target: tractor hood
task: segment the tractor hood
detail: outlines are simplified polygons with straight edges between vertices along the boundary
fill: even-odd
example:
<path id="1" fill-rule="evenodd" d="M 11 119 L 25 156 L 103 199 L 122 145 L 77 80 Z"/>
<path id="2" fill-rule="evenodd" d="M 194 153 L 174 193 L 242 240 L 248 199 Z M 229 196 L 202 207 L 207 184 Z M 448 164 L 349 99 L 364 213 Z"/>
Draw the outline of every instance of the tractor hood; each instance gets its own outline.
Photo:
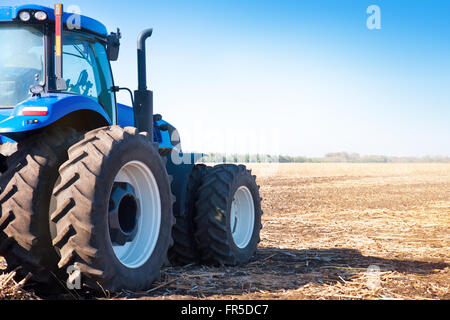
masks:
<path id="1" fill-rule="evenodd" d="M 25 10 L 32 11 L 44 11 L 48 16 L 47 20 L 44 23 L 49 21 L 54 23 L 55 19 L 54 9 L 42 6 L 36 5 L 23 5 L 21 6 L 0 6 L 0 23 L 3 21 L 20 21 L 18 18 L 20 12 Z M 80 28 L 104 37 L 108 36 L 106 27 L 98 21 L 88 17 L 82 15 L 78 15 L 80 22 Z M 73 23 L 75 19 L 73 19 L 73 13 L 65 12 L 62 17 L 64 25 L 68 22 Z"/>
<path id="2" fill-rule="evenodd" d="M 13 108 L 4 108 L 0 109 L 0 134 L 5 135 L 24 132 L 39 129 L 49 125 L 71 113 L 82 110 L 89 110 L 97 112 L 100 115 L 110 124 L 112 124 L 110 118 L 104 110 L 102 106 L 92 99 L 87 97 L 65 94 L 44 94 L 40 97 L 33 97 L 19 104 Z"/>

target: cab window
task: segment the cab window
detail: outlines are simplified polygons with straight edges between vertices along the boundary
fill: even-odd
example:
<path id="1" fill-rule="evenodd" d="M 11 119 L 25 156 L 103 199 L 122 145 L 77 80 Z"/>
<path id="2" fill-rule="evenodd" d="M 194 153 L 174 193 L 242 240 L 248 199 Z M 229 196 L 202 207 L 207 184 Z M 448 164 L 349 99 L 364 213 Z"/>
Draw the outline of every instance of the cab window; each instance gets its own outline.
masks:
<path id="1" fill-rule="evenodd" d="M 63 76 L 66 81 L 67 89 L 67 93 L 88 97 L 100 103 L 115 124 L 115 97 L 112 91 L 113 82 L 110 68 L 106 53 L 105 47 L 93 39 L 76 34 L 66 33 L 63 38 Z"/>
<path id="2" fill-rule="evenodd" d="M 0 24 L 0 107 L 12 107 L 30 97 L 29 89 L 32 84 L 44 84 L 44 40 L 42 27 L 22 26 L 18 26 L 8 23 L 4 25 Z"/>

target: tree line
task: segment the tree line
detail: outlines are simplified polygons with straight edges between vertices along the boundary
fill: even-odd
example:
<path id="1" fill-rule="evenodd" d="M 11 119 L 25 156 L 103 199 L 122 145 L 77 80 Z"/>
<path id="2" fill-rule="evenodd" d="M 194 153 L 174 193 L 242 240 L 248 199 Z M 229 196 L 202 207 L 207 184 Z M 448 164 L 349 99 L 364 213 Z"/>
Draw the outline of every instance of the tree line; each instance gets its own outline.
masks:
<path id="1" fill-rule="evenodd" d="M 450 163 L 450 157 L 438 156 L 410 157 L 398 157 L 379 155 L 359 155 L 358 153 L 336 152 L 334 153 L 328 153 L 322 157 L 313 157 L 297 156 L 281 155 L 255 154 L 235 154 L 213 153 L 209 153 L 202 159 L 204 162 L 219 163 L 225 162 L 236 163 Z"/>

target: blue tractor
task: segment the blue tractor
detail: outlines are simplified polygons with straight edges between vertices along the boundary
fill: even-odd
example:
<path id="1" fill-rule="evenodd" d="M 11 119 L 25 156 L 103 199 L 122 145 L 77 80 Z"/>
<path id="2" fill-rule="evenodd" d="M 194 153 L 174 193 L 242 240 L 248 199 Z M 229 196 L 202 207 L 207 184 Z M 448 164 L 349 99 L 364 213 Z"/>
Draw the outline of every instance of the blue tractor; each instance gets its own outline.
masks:
<path id="1" fill-rule="evenodd" d="M 237 265 L 247 263 L 256 252 L 261 226 L 261 200 L 256 179 L 245 166 L 223 164 L 212 167 L 196 163 L 202 155 L 182 153 L 178 130 L 153 112 L 153 92 L 147 89 L 145 43 L 152 33 L 150 28 L 138 36 L 138 89 L 133 91 L 115 86 L 109 62 L 118 60 L 121 34 L 119 30 L 110 34 L 100 22 L 84 16 L 77 16 L 79 24 L 73 24 L 73 15 L 64 12 L 61 3 L 52 8 L 31 5 L 0 8 L 0 254 L 7 260 L 8 268 L 17 270 L 19 276 L 31 275 L 36 282 L 51 287 L 56 283 L 74 284 L 74 274 L 80 276 L 82 286 L 96 290 L 147 290 L 159 277 L 162 266 L 167 263 L 183 265 L 194 262 L 222 265 Z M 129 90 L 132 98 L 132 107 L 116 103 L 116 93 L 120 90 Z"/>

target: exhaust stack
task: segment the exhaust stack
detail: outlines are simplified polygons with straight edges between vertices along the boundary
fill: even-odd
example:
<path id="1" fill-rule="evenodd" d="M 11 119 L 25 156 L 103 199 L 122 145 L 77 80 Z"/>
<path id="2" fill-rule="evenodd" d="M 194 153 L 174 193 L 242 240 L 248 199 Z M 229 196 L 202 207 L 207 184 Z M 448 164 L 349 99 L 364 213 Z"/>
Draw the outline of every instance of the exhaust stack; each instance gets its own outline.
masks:
<path id="1" fill-rule="evenodd" d="M 153 141 L 153 92 L 147 89 L 146 62 L 146 47 L 145 42 L 152 35 L 153 29 L 146 29 L 139 35 L 137 43 L 138 74 L 138 89 L 134 92 L 135 100 L 134 109 L 135 125 L 139 131 L 144 131 L 149 133 L 151 137 L 151 141 Z"/>

